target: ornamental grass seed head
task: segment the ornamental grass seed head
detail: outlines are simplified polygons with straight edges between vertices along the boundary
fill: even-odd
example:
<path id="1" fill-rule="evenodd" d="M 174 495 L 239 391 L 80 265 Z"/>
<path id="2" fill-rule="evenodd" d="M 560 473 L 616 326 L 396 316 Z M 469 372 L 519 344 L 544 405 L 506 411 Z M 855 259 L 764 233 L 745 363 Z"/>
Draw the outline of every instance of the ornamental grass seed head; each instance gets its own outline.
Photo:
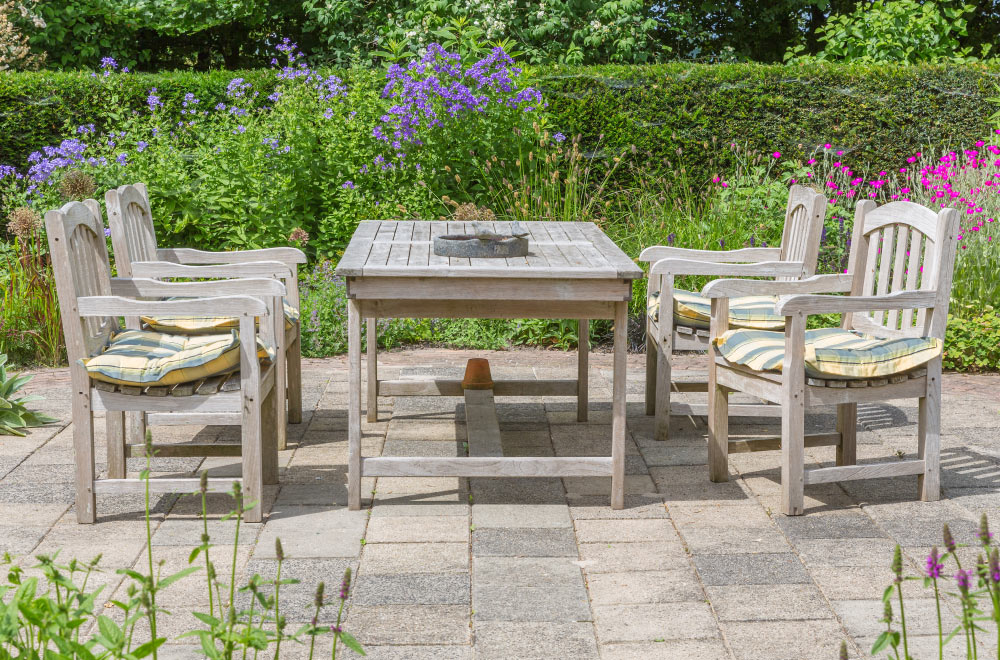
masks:
<path id="1" fill-rule="evenodd" d="M 21 206 L 13 210 L 8 217 L 7 227 L 9 232 L 23 242 L 32 236 L 40 228 L 42 221 L 41 217 L 38 212 L 28 207 Z"/>
<path id="2" fill-rule="evenodd" d="M 949 553 L 953 553 L 956 548 L 956 544 L 949 527 L 946 522 L 943 526 L 942 537 L 943 535 L 943 542 L 945 547 Z"/>
<path id="3" fill-rule="evenodd" d="M 983 513 L 981 517 L 979 529 L 977 534 L 980 541 L 984 547 L 989 546 L 993 535 L 989 530 L 988 521 L 986 513 Z"/>
<path id="4" fill-rule="evenodd" d="M 84 199 L 92 197 L 96 189 L 96 184 L 93 177 L 79 170 L 72 170 L 65 175 L 60 182 L 59 187 L 60 192 L 64 199 L 68 201 L 81 201 Z"/>
<path id="5" fill-rule="evenodd" d="M 895 548 L 891 567 L 895 577 L 894 581 L 897 585 L 902 582 L 902 572 L 903 568 L 901 550 L 900 546 L 897 544 Z"/>

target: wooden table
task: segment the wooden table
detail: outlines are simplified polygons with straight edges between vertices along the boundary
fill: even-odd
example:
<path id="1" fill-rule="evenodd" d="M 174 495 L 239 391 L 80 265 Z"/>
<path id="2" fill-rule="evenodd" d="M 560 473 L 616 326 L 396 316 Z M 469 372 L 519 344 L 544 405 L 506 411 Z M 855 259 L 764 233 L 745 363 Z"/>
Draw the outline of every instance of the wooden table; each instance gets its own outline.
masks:
<path id="1" fill-rule="evenodd" d="M 577 476 L 612 476 L 611 504 L 614 509 L 623 507 L 626 415 L 626 348 L 627 314 L 632 282 L 644 274 L 593 222 L 523 222 L 530 233 L 530 253 L 526 257 L 502 259 L 441 257 L 433 254 L 432 238 L 442 234 L 473 233 L 471 223 L 435 221 L 367 221 L 360 224 L 335 271 L 346 280 L 348 299 L 349 385 L 349 508 L 360 509 L 362 476 L 562 477 Z M 367 420 L 377 421 L 377 396 L 464 395 L 460 380 L 377 380 L 376 318 L 507 318 L 579 319 L 580 342 L 577 379 L 508 381 L 495 382 L 495 393 L 502 396 L 576 396 L 579 420 L 586 421 L 589 319 L 614 319 L 612 457 L 505 457 L 496 455 L 460 457 L 361 457 L 361 322 L 362 317 L 367 321 Z M 497 234 L 509 233 L 509 223 L 492 223 Z"/>

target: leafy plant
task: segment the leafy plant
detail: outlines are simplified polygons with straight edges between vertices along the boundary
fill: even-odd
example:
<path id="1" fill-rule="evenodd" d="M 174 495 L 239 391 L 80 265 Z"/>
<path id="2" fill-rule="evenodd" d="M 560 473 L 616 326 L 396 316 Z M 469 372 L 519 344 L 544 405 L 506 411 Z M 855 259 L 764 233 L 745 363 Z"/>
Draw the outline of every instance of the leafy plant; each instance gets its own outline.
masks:
<path id="1" fill-rule="evenodd" d="M 38 427 L 58 420 L 42 413 L 28 410 L 25 404 L 42 399 L 38 395 L 16 396 L 18 391 L 33 378 L 29 375 L 13 376 L 9 375 L 6 368 L 7 356 L 0 353 L 0 435 L 7 435 L 24 436 L 23 428 Z"/>

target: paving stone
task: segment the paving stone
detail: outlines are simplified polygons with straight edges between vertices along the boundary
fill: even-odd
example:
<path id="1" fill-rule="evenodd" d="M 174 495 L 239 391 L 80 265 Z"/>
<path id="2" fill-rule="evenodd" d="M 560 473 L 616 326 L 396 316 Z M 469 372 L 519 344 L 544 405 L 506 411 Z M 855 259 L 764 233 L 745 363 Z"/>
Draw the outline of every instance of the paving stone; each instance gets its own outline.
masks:
<path id="1" fill-rule="evenodd" d="M 839 511 L 820 515 L 786 516 L 781 515 L 775 516 L 775 522 L 790 539 L 844 539 L 867 538 L 885 538 L 885 533 L 879 529 L 868 515 L 861 511 Z"/>
<path id="2" fill-rule="evenodd" d="M 572 524 L 568 507 L 564 504 L 540 504 L 532 505 L 498 504 L 481 503 L 472 506 L 472 523 L 477 528 L 500 528 L 507 527 L 530 528 L 571 528 Z"/>
<path id="3" fill-rule="evenodd" d="M 355 605 L 389 605 L 422 604 L 433 605 L 470 604 L 470 581 L 467 573 L 419 573 L 384 575 L 359 573 L 356 581 L 352 598 Z"/>
<path id="4" fill-rule="evenodd" d="M 456 441 L 404 440 L 395 439 L 390 430 L 390 437 L 386 441 L 382 450 L 382 456 L 397 456 L 450 457 L 467 455 L 460 442 Z"/>
<path id="5" fill-rule="evenodd" d="M 939 639 L 936 635 L 908 635 L 908 646 L 911 656 L 915 658 L 939 658 Z M 968 656 L 964 642 L 957 638 L 943 648 L 943 660 L 966 660 Z M 866 653 L 872 648 L 877 636 L 858 638 L 854 640 L 857 645 L 866 654 L 859 656 L 866 658 L 871 657 Z M 989 651 L 986 646 L 980 645 L 979 658 L 996 656 L 995 649 Z"/>
<path id="6" fill-rule="evenodd" d="M 350 608 L 345 625 L 364 646 L 391 645 L 459 645 L 471 643 L 470 613 L 468 605 L 390 605 L 386 606 L 357 606 Z"/>
<path id="7" fill-rule="evenodd" d="M 845 635 L 837 622 L 832 620 L 819 620 L 817 621 L 797 621 L 793 623 L 782 621 L 726 622 L 722 624 L 723 633 L 738 660 L 759 660 L 764 657 L 770 660 L 801 660 L 805 658 L 836 658 Z"/>
<path id="8" fill-rule="evenodd" d="M 469 482 L 474 504 L 565 504 L 565 493 L 561 478 L 508 478 L 498 479 L 472 478 Z"/>
<path id="9" fill-rule="evenodd" d="M 552 658 L 599 658 L 593 625 L 589 623 L 541 622 L 498 622 L 477 620 L 475 624 L 476 641 L 475 646 L 476 657 L 485 660 L 517 658 L 521 660 L 548 660 Z"/>
<path id="10" fill-rule="evenodd" d="M 367 543 L 362 554 L 362 568 L 365 575 L 384 574 L 417 573 L 421 572 L 434 573 L 465 572 L 469 571 L 469 549 L 467 543 Z"/>
<path id="11" fill-rule="evenodd" d="M 652 541 L 669 542 L 677 540 L 677 534 L 669 520 L 661 519 L 643 519 L 599 520 L 579 520 L 575 521 L 577 536 L 579 543 L 612 542 L 633 542 Z"/>
<path id="12" fill-rule="evenodd" d="M 817 566 L 832 566 L 843 567 L 888 565 L 891 560 L 895 543 L 889 538 L 853 539 L 847 543 L 834 539 L 800 539 L 793 542 L 800 557 L 811 571 Z"/>
<path id="13" fill-rule="evenodd" d="M 602 660 L 633 660 L 640 658 L 647 660 L 730 660 L 730 656 L 723 641 L 718 639 L 678 640 L 666 640 L 650 642 L 640 642 L 605 644 L 601 644 L 601 654 Z"/>
<path id="14" fill-rule="evenodd" d="M 889 567 L 892 555 L 883 565 L 867 566 L 855 566 L 846 571 L 841 567 L 821 566 L 810 567 L 809 574 L 828 600 L 873 600 L 881 598 L 886 587 L 893 582 L 894 576 Z M 910 590 L 908 598 L 927 597 L 916 590 Z"/>
<path id="15" fill-rule="evenodd" d="M 801 584 L 810 582 L 810 577 L 795 554 L 788 553 L 763 553 L 759 554 L 701 555 L 694 556 L 694 562 L 703 582 L 707 585 L 758 584 Z"/>
<path id="16" fill-rule="evenodd" d="M 435 498 L 427 499 L 417 499 L 410 501 L 395 503 L 389 503 L 397 500 L 382 500 L 377 498 L 371 510 L 371 518 L 385 517 L 442 516 L 462 516 L 467 518 L 470 514 L 470 507 L 467 502 L 457 501 L 440 501 Z"/>
<path id="17" fill-rule="evenodd" d="M 552 557 L 564 556 L 577 557 L 576 539 L 571 528 L 486 528 L 475 530 L 472 535 L 472 556 L 519 556 Z"/>
<path id="18" fill-rule="evenodd" d="M 656 445 L 643 446 L 640 450 L 645 463 L 649 467 L 686 466 L 707 465 L 707 447 L 704 443 L 692 444 L 676 444 L 672 442 L 663 442 Z"/>
<path id="19" fill-rule="evenodd" d="M 467 516 L 383 516 L 371 518 L 365 539 L 367 543 L 423 543 L 452 542 L 467 543 L 469 536 L 469 521 Z"/>
<path id="20" fill-rule="evenodd" d="M 892 505 L 880 504 L 865 507 L 865 511 L 870 514 L 892 539 L 904 546 L 930 545 L 940 544 L 943 526 L 946 522 L 957 540 L 971 542 L 976 538 L 978 522 L 967 510 L 949 501 L 925 502 L 898 502 Z"/>
<path id="21" fill-rule="evenodd" d="M 567 502 L 570 507 L 570 515 L 574 520 L 597 519 L 626 519 L 669 518 L 663 499 L 657 495 L 626 495 L 623 509 L 612 509 L 607 497 L 603 495 L 591 495 L 567 494 Z"/>
<path id="22" fill-rule="evenodd" d="M 683 603 L 593 606 L 593 610 L 598 640 L 602 645 L 606 643 L 684 639 L 715 638 L 718 634 L 718 629 L 710 609 L 704 601 L 681 602 Z"/>
<path id="23" fill-rule="evenodd" d="M 656 486 L 657 491 L 665 497 L 669 506 L 675 503 L 697 504 L 703 506 L 711 504 L 746 504 L 752 501 L 750 496 L 741 486 L 732 472 L 728 483 L 713 483 L 708 480 L 707 469 L 694 466 L 676 466 L 674 467 L 650 467 L 649 472 Z"/>
<path id="24" fill-rule="evenodd" d="M 784 553 L 791 552 L 792 548 L 778 529 L 773 524 L 770 528 L 752 527 L 737 527 L 727 530 L 717 527 L 685 526 L 681 528 L 681 534 L 690 552 L 697 554 L 767 553 Z"/>
<path id="25" fill-rule="evenodd" d="M 599 573 L 658 570 L 675 565 L 679 562 L 687 562 L 685 551 L 679 540 L 674 542 L 602 543 L 580 543 L 579 547 L 581 567 L 589 574 Z"/>
<path id="26" fill-rule="evenodd" d="M 0 557 L 5 553 L 9 552 L 13 555 L 20 555 L 29 553 L 37 546 L 48 531 L 50 527 L 37 527 L 21 525 L 13 525 L 5 524 L 0 526 Z"/>
<path id="27" fill-rule="evenodd" d="M 158 526 L 152 538 L 152 545 L 157 546 L 184 546 L 192 548 L 201 544 L 201 536 L 204 531 L 202 521 L 191 518 L 168 518 Z M 235 540 L 236 526 L 235 520 L 215 520 L 208 520 L 208 532 L 211 543 L 220 546 L 231 546 Z M 241 525 L 239 544 L 251 545 L 256 543 L 259 529 Z"/>
<path id="28" fill-rule="evenodd" d="M 831 602 L 831 606 L 851 636 L 856 638 L 877 637 L 886 627 L 882 621 L 885 606 L 882 600 L 839 600 Z M 937 631 L 937 608 L 933 598 L 907 599 L 905 612 L 908 631 L 914 634 L 918 631 L 928 633 Z M 941 606 L 941 612 L 945 636 L 960 623 L 958 617 L 945 606 Z M 920 588 L 914 583 L 915 590 Z"/>
<path id="29" fill-rule="evenodd" d="M 473 660 L 473 650 L 471 646 L 365 646 L 366 660 Z M 362 658 L 349 650 L 345 650 L 345 658 Z M 325 657 L 318 654 L 317 657 Z M 342 647 L 338 647 L 338 652 Z M 327 657 L 331 653 L 326 653 Z"/>
<path id="30" fill-rule="evenodd" d="M 588 588 L 593 605 L 607 605 L 680 602 L 703 599 L 704 595 L 696 575 L 691 569 L 685 567 L 671 570 L 593 574 L 588 577 Z"/>
<path id="31" fill-rule="evenodd" d="M 286 556 L 299 559 L 310 558 L 356 557 L 360 552 L 368 516 L 366 511 L 353 511 L 323 507 L 290 506 L 280 511 L 272 512 L 259 539 L 255 557 L 261 559 L 274 558 L 275 538 L 281 539 Z"/>
<path id="32" fill-rule="evenodd" d="M 818 588 L 811 584 L 794 585 L 790 584 L 773 585 L 769 584 L 711 586 L 706 587 L 709 600 L 720 621 L 748 621 L 826 619 L 832 618 L 833 614 Z"/>

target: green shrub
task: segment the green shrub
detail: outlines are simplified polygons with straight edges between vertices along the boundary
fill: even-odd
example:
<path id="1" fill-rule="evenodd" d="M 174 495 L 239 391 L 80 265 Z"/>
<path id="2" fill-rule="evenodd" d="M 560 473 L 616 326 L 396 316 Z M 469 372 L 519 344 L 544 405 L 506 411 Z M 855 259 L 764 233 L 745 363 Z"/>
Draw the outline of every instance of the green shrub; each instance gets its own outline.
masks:
<path id="1" fill-rule="evenodd" d="M 946 332 L 944 362 L 944 368 L 959 371 L 1000 371 L 1000 314 L 993 307 L 987 307 L 974 317 L 950 316 Z"/>

